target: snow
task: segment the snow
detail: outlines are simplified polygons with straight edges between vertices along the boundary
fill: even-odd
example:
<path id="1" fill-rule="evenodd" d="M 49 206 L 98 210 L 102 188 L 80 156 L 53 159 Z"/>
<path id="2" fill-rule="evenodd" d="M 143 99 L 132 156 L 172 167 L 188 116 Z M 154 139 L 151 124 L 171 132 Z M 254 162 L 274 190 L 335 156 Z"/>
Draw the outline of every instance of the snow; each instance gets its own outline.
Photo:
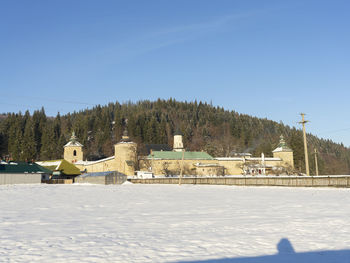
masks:
<path id="1" fill-rule="evenodd" d="M 282 161 L 282 159 L 281 158 L 267 157 L 262 158 L 260 157 L 252 157 L 250 158 L 245 160 L 252 161 Z"/>
<path id="2" fill-rule="evenodd" d="M 107 160 L 112 160 L 116 157 L 115 156 L 111 156 L 109 157 L 95 161 L 87 161 L 79 160 L 76 162 L 74 163 L 77 165 L 89 165 L 96 164 L 102 162 L 109 161 Z"/>
<path id="3" fill-rule="evenodd" d="M 134 184 L 112 185 L 42 185 L 10 185 L 0 186 L 0 262 L 13 262 L 350 262 L 350 189 L 318 188 L 240 187 L 228 186 L 182 185 L 142 185 Z"/>
<path id="4" fill-rule="evenodd" d="M 76 141 L 69 141 L 68 143 L 64 145 L 64 147 L 75 146 L 83 147 L 84 146 L 80 143 Z"/>
<path id="5" fill-rule="evenodd" d="M 60 165 L 61 165 L 62 160 L 57 160 L 59 161 L 41 161 L 35 162 L 39 165 L 44 166 L 56 166 L 55 170 L 58 170 Z"/>
<path id="6" fill-rule="evenodd" d="M 239 157 L 216 157 L 215 160 L 224 161 L 243 161 L 246 159 Z M 246 158 L 249 159 L 251 158 Z"/>

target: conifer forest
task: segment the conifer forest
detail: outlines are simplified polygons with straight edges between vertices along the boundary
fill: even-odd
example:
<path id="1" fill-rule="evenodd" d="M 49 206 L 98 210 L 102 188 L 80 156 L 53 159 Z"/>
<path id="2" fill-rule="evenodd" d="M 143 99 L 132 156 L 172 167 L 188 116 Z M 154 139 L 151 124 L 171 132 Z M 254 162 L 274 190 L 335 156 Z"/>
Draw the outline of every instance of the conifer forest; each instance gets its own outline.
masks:
<path id="1" fill-rule="evenodd" d="M 303 140 L 302 132 L 300 127 L 292 127 L 270 120 L 250 116 L 200 102 L 179 102 L 173 99 L 165 100 L 158 99 L 157 101 L 145 101 L 122 103 L 115 102 L 104 106 L 98 105 L 92 108 L 53 117 L 46 115 L 44 108 L 33 112 L 5 113 L 0 115 L 0 157 L 20 161 L 61 159 L 63 155 L 63 147 L 67 142 L 74 130 L 80 143 L 84 144 L 84 159 L 95 160 L 114 155 L 114 144 L 119 141 L 124 130 L 126 128 L 131 139 L 138 143 L 139 156 L 145 154 L 145 144 L 167 144 L 172 147 L 174 133 L 178 128 L 182 133 L 186 150 L 195 151 L 205 151 L 214 157 L 228 157 L 241 152 L 249 152 L 258 157 L 263 153 L 267 156 L 272 156 L 272 150 L 278 145 L 280 135 L 284 136 L 288 145 L 294 152 L 294 159 L 296 171 L 305 172 Z M 311 134 L 307 134 L 310 166 L 311 175 L 315 173 L 314 156 L 314 149 L 317 149 L 320 174 L 350 174 L 350 149 L 341 144 L 334 143 L 330 140 L 321 139 Z"/>

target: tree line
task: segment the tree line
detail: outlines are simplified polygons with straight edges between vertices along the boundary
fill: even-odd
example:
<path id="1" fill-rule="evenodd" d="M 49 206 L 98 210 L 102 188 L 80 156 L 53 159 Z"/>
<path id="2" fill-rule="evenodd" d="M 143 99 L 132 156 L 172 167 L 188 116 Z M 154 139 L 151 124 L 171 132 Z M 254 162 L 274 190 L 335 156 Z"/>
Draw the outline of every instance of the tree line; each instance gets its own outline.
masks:
<path id="1" fill-rule="evenodd" d="M 24 113 L 9 113 L 0 115 L 0 156 L 10 158 L 14 160 L 44 160 L 61 159 L 63 155 L 63 147 L 68 141 L 73 130 L 84 147 L 84 158 L 94 160 L 113 155 L 114 149 L 113 145 L 119 141 L 125 127 L 126 119 L 128 120 L 127 129 L 131 138 L 139 144 L 139 155 L 145 154 L 145 144 L 167 144 L 172 146 L 174 132 L 178 129 L 183 133 L 184 144 L 188 150 L 195 151 L 203 150 L 216 157 L 222 156 L 226 157 L 231 156 L 238 152 L 249 152 L 256 156 L 263 153 L 267 156 L 272 156 L 272 151 L 278 144 L 280 134 L 284 135 L 288 145 L 293 149 L 296 170 L 305 171 L 302 131 L 287 125 L 266 119 L 254 117 L 248 115 L 226 110 L 221 107 L 216 107 L 204 102 L 179 102 L 173 99 L 165 100 L 158 99 L 157 101 L 145 101 L 121 103 L 117 102 L 103 106 L 98 105 L 93 108 L 54 117 L 46 116 L 44 108 L 35 111 L 31 115 L 28 110 Z M 321 174 L 350 174 L 350 150 L 342 145 L 308 134 L 310 168 L 311 174 L 315 171 L 313 150 L 318 149 L 319 170 Z"/>

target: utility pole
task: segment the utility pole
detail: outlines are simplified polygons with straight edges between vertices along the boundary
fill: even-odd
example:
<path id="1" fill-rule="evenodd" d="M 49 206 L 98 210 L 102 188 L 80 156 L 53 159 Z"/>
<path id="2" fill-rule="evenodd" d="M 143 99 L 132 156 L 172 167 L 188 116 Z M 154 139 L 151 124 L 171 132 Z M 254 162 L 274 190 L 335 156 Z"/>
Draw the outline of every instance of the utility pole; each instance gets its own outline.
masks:
<path id="1" fill-rule="evenodd" d="M 318 166 L 317 154 L 317 150 L 315 147 L 314 151 L 315 159 L 316 174 L 317 177 L 319 175 Z"/>
<path id="2" fill-rule="evenodd" d="M 309 167 L 308 152 L 307 147 L 306 134 L 305 127 L 305 123 L 309 122 L 304 119 L 305 114 L 303 113 L 299 114 L 302 116 L 302 121 L 298 123 L 302 124 L 303 128 L 303 132 L 304 146 L 305 162 L 306 172 L 307 176 L 310 176 Z"/>
<path id="3" fill-rule="evenodd" d="M 184 157 L 185 149 L 183 149 L 182 152 L 182 158 L 181 167 L 179 181 L 179 185 L 181 185 L 182 181 L 183 172 L 184 162 Z"/>

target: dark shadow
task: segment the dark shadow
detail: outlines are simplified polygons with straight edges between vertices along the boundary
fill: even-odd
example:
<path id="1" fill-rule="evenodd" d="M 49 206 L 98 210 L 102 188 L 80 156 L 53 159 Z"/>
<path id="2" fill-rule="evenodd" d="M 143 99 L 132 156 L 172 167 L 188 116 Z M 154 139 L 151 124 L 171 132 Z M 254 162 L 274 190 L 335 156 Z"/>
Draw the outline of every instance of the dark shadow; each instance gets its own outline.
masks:
<path id="1" fill-rule="evenodd" d="M 278 253 L 281 254 L 291 253 L 295 253 L 294 249 L 292 245 L 288 239 L 284 238 L 282 238 L 277 245 Z"/>
<path id="2" fill-rule="evenodd" d="M 284 238 L 279 241 L 277 245 L 278 253 L 274 255 L 268 255 L 252 257 L 223 258 L 217 259 L 204 260 L 190 261 L 179 261 L 185 263 L 226 263 L 230 262 L 235 263 L 314 263 L 312 262 L 321 263 L 350 263 L 350 250 L 333 250 L 317 251 L 297 253 L 288 239 Z"/>

